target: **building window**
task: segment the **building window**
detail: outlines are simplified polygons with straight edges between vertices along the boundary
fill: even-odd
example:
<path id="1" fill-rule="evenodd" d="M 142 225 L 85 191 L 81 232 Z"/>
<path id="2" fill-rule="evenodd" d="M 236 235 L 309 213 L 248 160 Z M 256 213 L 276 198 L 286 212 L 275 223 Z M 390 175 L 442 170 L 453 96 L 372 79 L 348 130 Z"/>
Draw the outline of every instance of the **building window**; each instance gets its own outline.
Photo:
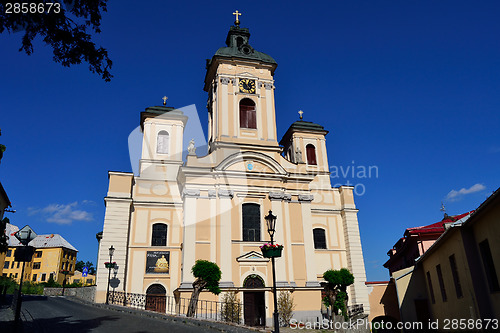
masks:
<path id="1" fill-rule="evenodd" d="M 488 239 L 486 239 L 480 243 L 479 242 L 479 247 L 483 264 L 483 265 L 490 290 L 490 292 L 500 291 L 500 288 L 498 279 L 491 252 L 489 244 Z"/>
<path id="2" fill-rule="evenodd" d="M 166 246 L 167 244 L 167 224 L 157 223 L 153 224 L 152 241 L 151 245 L 154 246 Z"/>
<path id="3" fill-rule="evenodd" d="M 450 266 L 453 277 L 455 287 L 456 291 L 457 298 L 461 298 L 463 295 L 457 268 L 455 257 L 455 255 L 454 254 L 449 257 Z"/>
<path id="4" fill-rule="evenodd" d="M 46 279 L 46 273 L 43 273 L 41 276 L 41 282 L 44 282 Z"/>
<path id="5" fill-rule="evenodd" d="M 260 235 L 261 231 L 260 224 L 261 224 L 260 217 L 260 206 L 257 204 L 251 203 L 247 203 L 242 205 L 243 229 L 243 241 L 260 241 Z"/>
<path id="6" fill-rule="evenodd" d="M 160 154 L 168 154 L 169 148 L 169 133 L 166 131 L 163 130 L 159 132 L 157 138 L 157 153 Z"/>
<path id="7" fill-rule="evenodd" d="M 51 278 L 53 281 L 54 277 L 54 273 L 50 273 L 49 277 L 49 281 Z"/>
<path id="8" fill-rule="evenodd" d="M 250 99 L 246 98 L 241 100 L 239 105 L 240 115 L 240 126 L 241 128 L 245 128 L 256 129 L 256 110 L 255 103 Z"/>
<path id="9" fill-rule="evenodd" d="M 41 263 L 40 262 L 37 262 L 33 263 L 33 269 L 40 269 Z"/>
<path id="10" fill-rule="evenodd" d="M 2 268 L 7 269 L 9 268 L 9 266 L 10 262 L 6 261 L 4 263 L 4 267 Z"/>
<path id="11" fill-rule="evenodd" d="M 93 279 L 92 278 L 88 278 L 86 281 L 87 284 L 89 284 L 93 283 Z"/>
<path id="12" fill-rule="evenodd" d="M 315 148 L 314 145 L 310 144 L 306 145 L 307 164 L 312 165 L 317 165 Z"/>
<path id="13" fill-rule="evenodd" d="M 18 273 L 15 273 L 14 278 L 17 279 L 18 277 Z"/>
<path id="14" fill-rule="evenodd" d="M 10 257 L 12 253 L 12 251 L 10 248 L 7 252 L 6 257 Z"/>
<path id="15" fill-rule="evenodd" d="M 326 239 L 325 230 L 320 228 L 315 228 L 314 230 L 313 228 L 314 247 L 316 249 L 325 249 L 327 248 L 326 243 Z"/>
<path id="16" fill-rule="evenodd" d="M 20 268 L 20 262 L 17 262 L 17 267 L 15 268 Z"/>
<path id="17" fill-rule="evenodd" d="M 440 289 L 442 297 L 442 301 L 445 302 L 447 301 L 447 295 L 446 293 L 441 267 L 439 263 L 436 267 L 437 274 L 438 278 L 439 286 L 440 284 Z"/>
<path id="18" fill-rule="evenodd" d="M 37 280 L 37 274 L 33 274 L 32 279 L 33 282 L 36 282 Z"/>
<path id="19" fill-rule="evenodd" d="M 429 288 L 429 292 L 431 297 L 432 304 L 435 304 L 435 297 L 433 289 L 432 282 L 429 270 L 426 275 L 427 275 L 427 279 Z"/>
<path id="20" fill-rule="evenodd" d="M 35 258 L 41 258 L 42 256 L 42 251 L 36 251 L 35 254 Z"/>
<path id="21" fill-rule="evenodd" d="M 11 269 L 13 269 L 15 265 L 15 261 L 13 261 L 11 267 Z"/>

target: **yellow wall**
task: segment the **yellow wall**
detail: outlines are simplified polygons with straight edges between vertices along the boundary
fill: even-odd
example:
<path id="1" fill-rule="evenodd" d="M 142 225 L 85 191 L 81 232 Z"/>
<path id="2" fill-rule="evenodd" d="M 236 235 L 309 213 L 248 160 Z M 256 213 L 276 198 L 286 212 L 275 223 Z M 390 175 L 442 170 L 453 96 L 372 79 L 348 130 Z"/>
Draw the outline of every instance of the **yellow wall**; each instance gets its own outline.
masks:
<path id="1" fill-rule="evenodd" d="M 62 285 L 64 275 L 60 273 L 63 270 L 68 270 L 69 272 L 68 276 L 73 275 L 76 261 L 76 252 L 71 250 L 64 249 L 59 247 L 60 248 L 40 248 L 36 249 L 31 261 L 26 263 L 24 279 L 34 282 L 48 282 L 51 273 L 54 274 L 54 280 Z M 11 277 L 19 281 L 20 279 L 22 268 L 22 262 L 14 262 L 14 255 L 16 247 L 9 247 L 10 252 L 11 255 L 6 257 L 6 262 L 9 262 L 9 268 L 5 268 L 2 273 L 3 276 Z M 38 263 L 40 268 L 36 268 Z M 43 274 L 45 274 L 45 278 L 43 280 Z M 37 254 L 41 252 L 41 256 Z"/>

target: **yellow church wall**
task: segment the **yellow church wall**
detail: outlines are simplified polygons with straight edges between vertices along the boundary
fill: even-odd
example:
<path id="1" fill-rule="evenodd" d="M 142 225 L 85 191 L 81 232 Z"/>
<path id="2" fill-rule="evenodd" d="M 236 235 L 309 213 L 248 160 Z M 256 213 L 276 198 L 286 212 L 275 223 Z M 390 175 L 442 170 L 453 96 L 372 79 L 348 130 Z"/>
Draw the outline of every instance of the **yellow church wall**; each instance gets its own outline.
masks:
<path id="1" fill-rule="evenodd" d="M 124 175 L 116 173 L 110 172 L 109 175 L 109 185 L 108 196 L 115 196 L 118 194 L 123 194 L 119 196 L 125 196 L 129 197 L 132 189 L 132 180 L 133 178 L 128 175 Z"/>
<path id="2" fill-rule="evenodd" d="M 292 243 L 303 243 L 304 241 L 304 236 L 302 232 L 302 223 L 301 218 L 302 216 L 300 204 L 294 204 L 294 203 L 289 205 L 290 217 L 298 217 L 296 218 L 291 218 L 289 221 L 291 228 L 291 239 Z"/>

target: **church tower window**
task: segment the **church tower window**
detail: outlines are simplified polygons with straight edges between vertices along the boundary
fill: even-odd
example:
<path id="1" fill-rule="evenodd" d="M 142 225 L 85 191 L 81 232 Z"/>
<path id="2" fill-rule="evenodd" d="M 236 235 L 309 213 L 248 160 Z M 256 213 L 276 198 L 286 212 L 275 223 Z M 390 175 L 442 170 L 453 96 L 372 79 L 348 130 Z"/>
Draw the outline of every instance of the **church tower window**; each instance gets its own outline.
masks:
<path id="1" fill-rule="evenodd" d="M 163 130 L 159 132 L 157 138 L 157 153 L 162 154 L 168 154 L 169 140 L 169 133 L 166 131 Z"/>
<path id="2" fill-rule="evenodd" d="M 152 240 L 151 245 L 154 246 L 166 246 L 167 244 L 167 225 L 162 223 L 153 224 Z"/>
<path id="3" fill-rule="evenodd" d="M 312 165 L 317 165 L 316 158 L 316 153 L 314 145 L 310 144 L 309 143 L 306 147 L 307 163 L 307 164 Z"/>
<path id="4" fill-rule="evenodd" d="M 246 203 L 248 204 L 243 204 L 242 208 L 243 222 L 243 241 L 260 241 L 260 235 L 261 231 L 260 224 L 260 205 L 252 203 Z"/>
<path id="5" fill-rule="evenodd" d="M 255 103 L 250 99 L 246 98 L 241 100 L 239 105 L 240 115 L 240 126 L 241 128 L 245 128 L 256 129 L 256 110 Z"/>
<path id="6" fill-rule="evenodd" d="M 327 248 L 326 243 L 326 239 L 325 230 L 320 228 L 315 228 L 314 230 L 313 228 L 314 247 L 316 249 L 325 249 Z"/>

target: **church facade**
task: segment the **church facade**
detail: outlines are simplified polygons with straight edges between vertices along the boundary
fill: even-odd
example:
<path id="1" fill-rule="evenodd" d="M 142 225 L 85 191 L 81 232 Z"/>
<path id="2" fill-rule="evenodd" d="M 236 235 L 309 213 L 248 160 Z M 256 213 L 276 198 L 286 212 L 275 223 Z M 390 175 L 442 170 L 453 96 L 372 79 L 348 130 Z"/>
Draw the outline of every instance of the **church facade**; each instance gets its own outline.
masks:
<path id="1" fill-rule="evenodd" d="M 275 242 L 284 245 L 282 256 L 276 259 L 276 278 L 278 289 L 291 291 L 296 305 L 293 317 L 300 320 L 321 318 L 321 282 L 325 270 L 346 268 L 354 274 L 355 281 L 349 290 L 349 304 L 363 304 L 365 313 L 369 312 L 368 292 L 365 283 L 365 269 L 352 186 L 331 187 L 326 144 L 327 131 L 320 125 L 300 119 L 292 124 L 282 138 L 278 140 L 276 128 L 274 73 L 278 65 L 273 58 L 252 48 L 249 43 L 250 30 L 240 27 L 238 20 L 229 30 L 225 47 L 220 48 L 207 63 L 204 89 L 208 94 L 208 154 L 199 157 L 191 144 L 187 148 L 189 152 L 183 159 L 183 131 L 189 119 L 181 111 L 165 106 L 150 107 L 140 114 L 143 137 L 139 176 L 125 172 L 109 172 L 109 189 L 105 200 L 106 208 L 103 232 L 99 250 L 96 301 L 105 302 L 109 274 L 103 262 L 109 261 L 108 247 L 116 248 L 113 259 L 117 264 L 115 291 L 140 294 L 152 292 L 189 298 L 194 280 L 191 269 L 197 259 L 203 259 L 217 263 L 223 273 L 219 284 L 223 292 L 237 290 L 239 299 L 244 305 L 245 322 L 257 325 L 271 324 L 273 307 L 271 261 L 263 257 L 259 247 L 270 240 L 264 218 L 270 210 L 277 216 Z M 209 300 L 220 300 L 220 296 L 203 292 L 201 298 Z M 250 303 L 266 310 L 249 309 Z"/>

